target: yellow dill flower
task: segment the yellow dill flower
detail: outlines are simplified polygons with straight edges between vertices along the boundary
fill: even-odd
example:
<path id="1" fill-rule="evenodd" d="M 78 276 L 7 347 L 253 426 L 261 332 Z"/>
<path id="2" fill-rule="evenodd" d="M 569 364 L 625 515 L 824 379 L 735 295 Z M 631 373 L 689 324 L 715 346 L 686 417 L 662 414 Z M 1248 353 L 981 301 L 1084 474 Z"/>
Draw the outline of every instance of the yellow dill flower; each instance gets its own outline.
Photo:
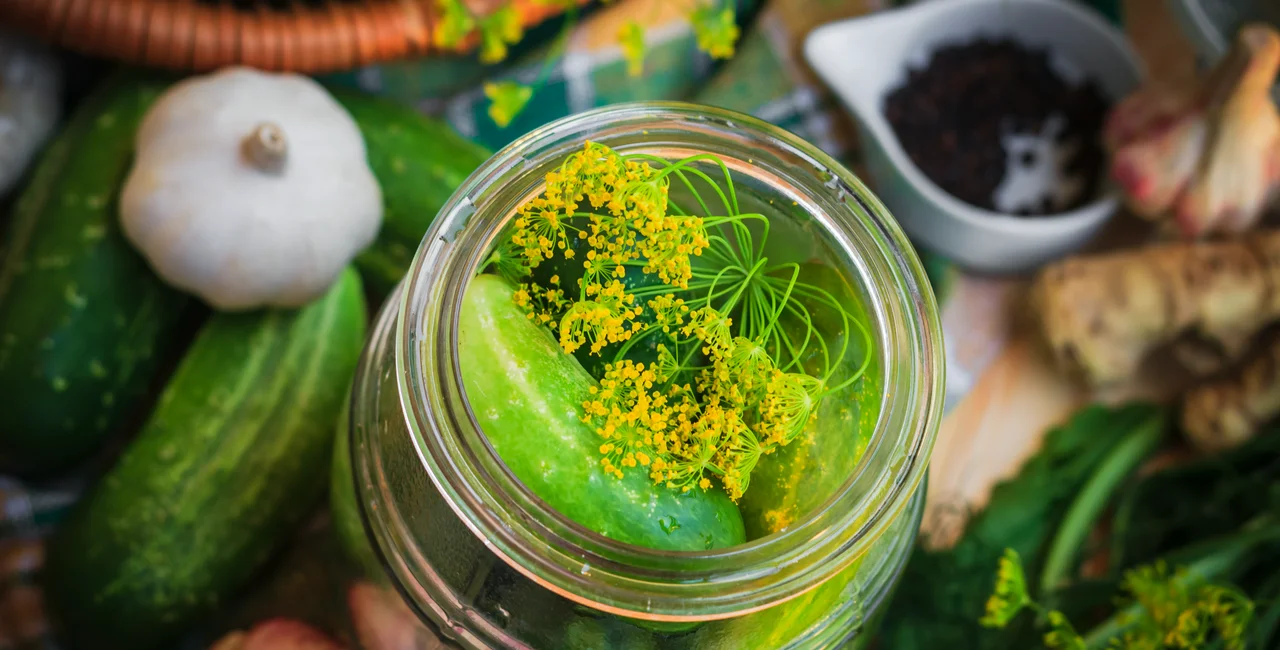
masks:
<path id="1" fill-rule="evenodd" d="M 556 287 L 545 288 L 535 283 L 523 283 L 518 285 L 514 294 L 514 302 L 525 311 L 528 318 L 539 324 L 549 324 L 559 319 L 567 303 L 563 290 Z"/>
<path id="2" fill-rule="evenodd" d="M 612 277 L 616 266 L 613 261 L 593 249 L 586 253 L 586 258 L 583 262 L 584 273 L 581 281 L 585 295 L 587 291 L 586 287 L 593 287 L 589 292 L 593 295 L 600 291 L 600 287 Z"/>
<path id="3" fill-rule="evenodd" d="M 726 427 L 727 444 L 721 446 L 721 457 L 718 464 L 725 470 L 721 479 L 727 493 L 734 502 L 738 501 L 749 487 L 751 474 L 764 451 L 753 431 L 737 418 Z"/>
<path id="4" fill-rule="evenodd" d="M 457 46 L 473 32 L 476 26 L 475 19 L 461 0 L 437 0 L 437 7 L 441 10 L 434 31 L 435 39 L 442 47 L 449 48 Z"/>
<path id="5" fill-rule="evenodd" d="M 680 330 L 685 336 L 693 335 L 705 344 L 704 354 L 722 356 L 728 353 L 732 348 L 732 320 L 709 306 L 689 312 L 689 322 Z"/>
<path id="6" fill-rule="evenodd" d="M 1046 647 L 1052 650 L 1086 650 L 1087 647 L 1084 640 L 1074 629 L 1063 613 L 1055 610 L 1049 612 L 1046 616 L 1050 629 L 1043 637 Z"/>
<path id="7" fill-rule="evenodd" d="M 608 474 L 621 478 L 624 469 L 653 466 L 665 451 L 665 430 L 676 411 L 668 406 L 666 397 L 652 389 L 657 378 L 653 369 L 625 359 L 615 364 L 607 364 L 598 389 L 593 389 L 590 397 L 584 404 L 585 420 L 596 424 L 596 432 L 605 441 L 600 448 L 603 469 Z M 657 462 L 659 470 L 666 467 L 664 463 Z"/>
<path id="8" fill-rule="evenodd" d="M 518 15 L 513 6 L 509 4 L 503 6 L 480 20 L 481 46 L 480 61 L 487 63 L 496 63 L 506 58 L 508 51 L 508 46 L 516 43 L 523 37 L 523 28 Z"/>
<path id="9" fill-rule="evenodd" d="M 1124 639 L 1131 647 L 1140 648 L 1146 645 L 1157 648 L 1169 647 L 1191 649 L 1200 647 L 1215 632 L 1225 648 L 1243 649 L 1245 633 L 1252 618 L 1254 606 L 1242 593 L 1232 588 L 1207 584 L 1182 570 L 1171 571 L 1163 561 L 1126 572 L 1122 586 L 1142 608 L 1142 615 L 1136 623 L 1136 630 Z"/>
<path id="10" fill-rule="evenodd" d="M 755 378 L 771 376 L 775 366 L 772 357 L 762 342 L 741 337 L 734 337 L 726 362 L 729 369 L 754 383 Z"/>
<path id="11" fill-rule="evenodd" d="M 682 437 L 674 447 L 671 457 L 667 462 L 662 480 L 668 488 L 678 489 L 685 493 L 696 487 L 704 489 L 711 485 L 705 474 L 715 468 L 714 463 L 728 418 L 734 417 L 733 413 L 713 404 L 705 408 L 700 416 L 692 426 L 682 428 Z"/>
<path id="12" fill-rule="evenodd" d="M 643 71 L 645 52 L 644 29 L 638 22 L 632 20 L 624 24 L 620 29 L 617 37 L 627 64 L 628 75 L 634 77 L 641 75 Z"/>
<path id="13" fill-rule="evenodd" d="M 992 594 L 986 603 L 985 614 L 979 621 L 984 627 L 1003 628 L 1023 609 L 1031 605 L 1031 601 L 1028 595 L 1024 572 L 1018 553 L 1008 547 L 998 562 L 995 586 Z"/>
<path id="14" fill-rule="evenodd" d="M 484 92 L 491 102 L 487 112 L 497 126 L 506 127 L 524 108 L 532 97 L 533 91 L 532 87 L 509 81 L 489 82 L 484 84 Z"/>
<path id="15" fill-rule="evenodd" d="M 566 250 L 568 243 L 568 236 L 565 225 L 565 217 L 560 210 L 557 203 L 544 199 L 536 199 L 521 207 L 519 215 L 514 222 L 515 230 L 511 238 L 514 243 L 523 247 L 526 264 L 531 268 L 552 257 L 556 250 Z"/>
<path id="16" fill-rule="evenodd" d="M 686 315 L 691 311 L 683 299 L 678 298 L 673 294 L 668 293 L 656 297 L 648 301 L 648 305 L 654 316 L 654 324 L 661 327 L 664 333 L 668 333 L 684 324 Z"/>
<path id="17" fill-rule="evenodd" d="M 634 296 L 626 293 L 622 284 L 615 281 L 603 287 L 592 285 L 587 291 L 594 299 L 577 301 L 566 311 L 559 324 L 559 338 L 562 349 L 571 354 L 584 345 L 589 346 L 591 352 L 597 354 L 608 344 L 627 340 L 643 326 L 635 320 L 643 311 L 633 306 Z"/>
<path id="18" fill-rule="evenodd" d="M 703 226 L 703 220 L 697 217 L 671 216 L 654 212 L 638 230 L 643 237 L 639 253 L 648 261 L 643 270 L 647 273 L 656 273 L 663 282 L 683 288 L 687 287 L 692 275 L 689 256 L 700 255 L 709 242 Z"/>
<path id="19" fill-rule="evenodd" d="M 506 237 L 492 252 L 486 262 L 486 267 L 491 266 L 501 276 L 515 283 L 518 279 L 529 275 L 530 271 L 520 246 L 517 246 L 511 237 Z"/>
<path id="20" fill-rule="evenodd" d="M 681 368 L 679 362 L 665 344 L 659 344 L 656 346 L 657 358 L 654 364 L 654 369 L 660 381 L 666 382 L 676 377 Z"/>
<path id="21" fill-rule="evenodd" d="M 739 33 L 734 10 L 728 6 L 719 11 L 710 6 L 702 6 L 693 12 L 691 20 L 698 47 L 716 59 L 725 59 L 733 56 Z"/>
<path id="22" fill-rule="evenodd" d="M 762 431 L 766 433 L 766 441 L 771 444 L 786 445 L 799 436 L 812 418 L 816 417 L 816 409 L 822 385 L 821 380 L 803 373 L 786 373 L 775 370 L 765 386 L 765 394 L 760 405 Z"/>
<path id="23" fill-rule="evenodd" d="M 1171 573 L 1163 561 L 1127 571 L 1121 585 L 1137 604 L 1136 613 L 1123 615 L 1120 621 L 1127 629 L 1123 634 L 1106 640 L 1112 650 L 1201 650 L 1207 647 L 1222 647 L 1231 650 L 1244 650 L 1246 634 L 1255 607 L 1244 594 L 1233 588 L 1208 584 L 1182 570 Z M 983 626 L 1003 628 L 1023 609 L 1028 608 L 1044 613 L 1049 629 L 1042 639 L 1046 647 L 1057 650 L 1086 650 L 1087 645 L 1060 611 L 1047 611 L 1028 596 L 1023 570 L 1016 552 L 1007 548 L 999 563 L 995 589 L 986 606 L 986 614 L 979 620 Z"/>

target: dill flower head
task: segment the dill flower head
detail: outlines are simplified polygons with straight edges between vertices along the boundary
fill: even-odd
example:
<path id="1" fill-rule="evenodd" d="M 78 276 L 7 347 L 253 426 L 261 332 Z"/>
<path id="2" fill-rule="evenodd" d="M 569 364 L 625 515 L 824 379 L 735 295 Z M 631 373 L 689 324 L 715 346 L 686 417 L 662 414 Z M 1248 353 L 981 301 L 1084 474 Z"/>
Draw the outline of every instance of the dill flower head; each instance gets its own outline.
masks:
<path id="1" fill-rule="evenodd" d="M 1003 628 L 1024 608 L 1031 604 L 1027 589 L 1024 571 L 1018 553 L 1012 549 L 1006 549 L 997 566 L 997 576 L 993 592 L 986 603 L 985 614 L 979 621 L 984 627 Z"/>
<path id="2" fill-rule="evenodd" d="M 481 46 L 480 60 L 484 63 L 495 63 L 501 61 L 507 57 L 508 47 L 520 41 L 523 35 L 523 28 L 518 14 L 512 5 L 504 5 L 480 20 Z"/>
<path id="3" fill-rule="evenodd" d="M 1191 649 L 1206 647 L 1210 639 L 1219 639 L 1224 648 L 1243 649 L 1245 645 L 1245 633 L 1252 619 L 1254 606 L 1245 595 L 1233 588 L 1208 584 L 1183 570 L 1171 571 L 1163 561 L 1127 571 L 1121 587 L 1142 607 L 1141 617 L 1136 621 L 1135 630 L 1125 638 L 1135 648 L 1145 647 Z"/>
<path id="4" fill-rule="evenodd" d="M 678 298 L 673 294 L 669 293 L 652 298 L 648 303 L 649 308 L 653 314 L 654 324 L 662 329 L 663 333 L 668 333 L 684 324 L 686 315 L 691 311 L 683 299 Z"/>
<path id="5" fill-rule="evenodd" d="M 688 316 L 688 322 L 680 331 L 687 336 L 693 336 L 704 343 L 704 354 L 720 356 L 728 354 L 733 348 L 732 319 L 727 317 L 710 307 L 705 307 L 700 309 L 691 311 Z"/>
<path id="6" fill-rule="evenodd" d="M 505 128 L 519 114 L 532 98 L 533 88 L 513 81 L 486 82 L 483 87 L 483 92 L 491 101 L 488 111 L 489 116 L 497 126 Z"/>
<path id="7" fill-rule="evenodd" d="M 635 77 L 640 75 L 644 70 L 645 42 L 644 28 L 637 22 L 632 20 L 624 24 L 619 30 L 617 37 L 627 63 L 627 71 L 629 76 Z"/>
<path id="8" fill-rule="evenodd" d="M 781 445 L 786 445 L 802 434 L 810 421 L 816 417 L 816 409 L 822 381 L 814 377 L 801 373 L 785 373 L 774 369 L 765 387 L 765 395 L 761 402 L 761 411 L 762 427 L 769 441 Z"/>
<path id="9" fill-rule="evenodd" d="M 559 323 L 559 338 L 561 347 L 570 354 L 584 345 L 589 346 L 591 353 L 598 353 L 608 344 L 628 340 L 642 325 L 635 320 L 643 311 L 637 307 L 632 307 L 634 296 L 624 293 L 621 283 L 613 282 L 598 292 L 592 300 L 582 300 L 572 304 L 564 314 Z"/>
<path id="10" fill-rule="evenodd" d="M 1046 647 L 1052 650 L 1088 650 L 1084 640 L 1075 630 L 1063 613 L 1055 610 L 1048 612 L 1046 618 L 1050 628 L 1043 638 Z"/>
<path id="11" fill-rule="evenodd" d="M 735 13 L 732 8 L 726 7 L 718 11 L 712 6 L 697 8 L 691 18 L 698 47 L 709 54 L 712 58 L 723 59 L 733 57 L 739 34 Z"/>
<path id="12" fill-rule="evenodd" d="M 458 46 L 476 27 L 475 20 L 461 0 L 437 0 L 436 4 L 440 11 L 435 26 L 435 40 L 447 48 Z"/>
<path id="13" fill-rule="evenodd" d="M 546 287 L 531 282 L 518 285 L 513 298 L 515 303 L 525 311 L 529 319 L 539 324 L 547 325 L 556 321 L 564 309 L 567 303 L 563 290 L 556 286 Z"/>
<path id="14" fill-rule="evenodd" d="M 1200 578 L 1181 570 L 1171 572 L 1162 560 L 1153 564 L 1135 568 L 1125 573 L 1122 586 L 1138 606 L 1135 611 L 1121 615 L 1119 621 L 1125 630 L 1120 636 L 1104 639 L 1113 650 L 1204 650 L 1208 648 L 1243 650 L 1255 606 L 1244 594 L 1231 587 L 1207 584 Z M 1043 636 L 1044 646 L 1056 650 L 1085 650 L 1088 646 L 1061 611 L 1048 611 L 1030 598 L 1018 553 L 1007 548 L 998 565 L 996 584 L 980 623 L 986 627 L 1003 628 L 1023 609 L 1030 608 L 1043 614 L 1049 629 Z"/>

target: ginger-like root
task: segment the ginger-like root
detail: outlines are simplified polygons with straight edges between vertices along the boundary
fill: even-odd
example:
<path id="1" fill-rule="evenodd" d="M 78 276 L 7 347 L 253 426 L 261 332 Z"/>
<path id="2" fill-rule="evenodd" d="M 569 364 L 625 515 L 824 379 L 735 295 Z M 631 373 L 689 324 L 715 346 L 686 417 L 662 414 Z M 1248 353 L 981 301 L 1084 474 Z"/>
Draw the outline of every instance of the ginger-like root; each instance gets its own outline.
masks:
<path id="1" fill-rule="evenodd" d="M 1215 344 L 1225 358 L 1236 359 L 1257 332 L 1280 317 L 1280 231 L 1268 231 L 1231 241 L 1215 242 L 1174 242 L 1089 257 L 1070 258 L 1044 268 L 1034 280 L 1031 296 L 1044 337 L 1060 363 L 1094 385 L 1112 384 L 1133 376 L 1146 356 L 1154 349 L 1174 342 L 1188 334 L 1194 334 L 1200 345 Z"/>
<path id="2" fill-rule="evenodd" d="M 1158 87 L 1144 87 L 1120 102 L 1109 116 L 1103 133 L 1106 146 L 1112 152 L 1111 175 L 1122 190 L 1129 208 L 1146 219 L 1161 220 L 1171 216 L 1183 238 L 1194 238 L 1209 233 L 1241 233 L 1254 225 L 1267 207 L 1280 180 L 1280 118 L 1269 92 L 1280 66 L 1280 32 L 1267 25 L 1254 24 L 1242 27 L 1232 49 L 1193 92 L 1181 93 Z"/>
<path id="3" fill-rule="evenodd" d="M 1233 375 L 1198 387 L 1189 392 L 1183 400 L 1181 414 L 1182 428 L 1189 441 L 1202 451 L 1215 452 L 1235 447 L 1253 437 L 1264 423 L 1280 414 L 1280 338 L 1276 338 L 1267 344 L 1259 355 L 1249 360 Z"/>

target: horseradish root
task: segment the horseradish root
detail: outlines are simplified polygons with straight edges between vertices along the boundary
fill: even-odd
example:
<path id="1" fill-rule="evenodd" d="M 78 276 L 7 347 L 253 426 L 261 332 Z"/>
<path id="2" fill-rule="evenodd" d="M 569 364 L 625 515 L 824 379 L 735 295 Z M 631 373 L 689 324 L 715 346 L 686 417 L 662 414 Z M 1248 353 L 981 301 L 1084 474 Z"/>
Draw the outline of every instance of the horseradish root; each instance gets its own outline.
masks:
<path id="1" fill-rule="evenodd" d="M 1267 206 L 1280 176 L 1280 118 L 1269 94 L 1280 63 L 1280 33 L 1266 25 L 1249 25 L 1241 29 L 1232 50 L 1193 91 L 1181 93 L 1160 87 L 1143 87 L 1116 106 L 1104 129 L 1104 142 L 1112 154 L 1111 175 L 1122 190 L 1131 209 L 1148 220 L 1171 220 L 1184 239 L 1208 234 L 1243 232 L 1256 224 Z"/>
<path id="2" fill-rule="evenodd" d="M 1260 426 L 1280 414 L 1280 336 L 1267 343 L 1256 357 L 1249 360 L 1232 376 L 1200 386 L 1187 394 L 1182 405 L 1182 427 L 1188 439 L 1200 450 L 1210 452 L 1232 448 L 1244 442 L 1256 434 Z"/>
<path id="3" fill-rule="evenodd" d="M 1190 335 L 1203 345 L 1212 344 L 1228 359 L 1238 358 L 1256 332 L 1280 317 L 1280 231 L 1265 231 L 1244 239 L 1208 243 L 1175 242 L 1095 256 L 1066 259 L 1042 270 L 1033 284 L 1032 297 L 1045 339 L 1061 363 L 1094 385 L 1105 385 L 1131 377 L 1151 350 Z"/>

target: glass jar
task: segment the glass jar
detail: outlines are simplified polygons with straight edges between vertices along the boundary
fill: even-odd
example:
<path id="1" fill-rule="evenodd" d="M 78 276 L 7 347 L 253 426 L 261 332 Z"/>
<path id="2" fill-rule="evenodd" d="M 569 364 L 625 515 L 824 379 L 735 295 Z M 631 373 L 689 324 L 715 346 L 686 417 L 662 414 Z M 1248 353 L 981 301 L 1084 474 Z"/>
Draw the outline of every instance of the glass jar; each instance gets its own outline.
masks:
<path id="1" fill-rule="evenodd" d="M 550 124 L 517 140 L 473 173 L 442 210 L 421 245 L 406 280 L 382 308 L 353 384 L 347 432 L 341 434 L 334 474 L 334 514 L 350 545 L 419 618 L 451 643 L 470 648 L 726 648 L 825 648 L 858 645 L 891 589 L 912 547 L 923 509 L 923 479 L 941 413 L 944 383 L 943 352 L 937 308 L 919 260 L 884 206 L 846 169 L 808 143 L 754 118 L 714 108 L 673 103 L 635 103 L 594 110 Z M 616 542 L 576 525 L 545 505 L 516 480 L 486 441 L 468 405 L 459 370 L 456 323 L 464 290 L 518 206 L 539 192 L 545 176 L 589 139 L 625 153 L 642 151 L 670 159 L 705 153 L 717 155 L 760 206 L 782 206 L 804 217 L 803 231 L 838 253 L 839 263 L 866 308 L 882 393 L 861 460 L 818 507 L 779 532 L 731 548 L 696 552 L 662 552 Z"/>

